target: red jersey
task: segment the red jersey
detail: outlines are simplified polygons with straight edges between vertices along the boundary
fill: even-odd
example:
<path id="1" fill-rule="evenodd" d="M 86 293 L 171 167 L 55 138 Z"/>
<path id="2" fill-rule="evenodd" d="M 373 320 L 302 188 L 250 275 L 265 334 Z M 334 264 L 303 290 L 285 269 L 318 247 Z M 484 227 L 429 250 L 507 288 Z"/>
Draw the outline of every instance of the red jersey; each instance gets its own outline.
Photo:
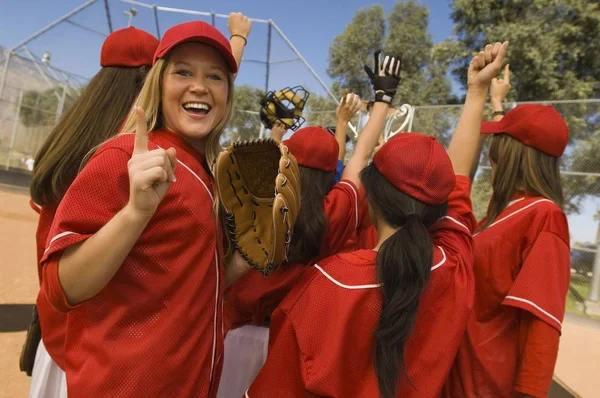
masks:
<path id="1" fill-rule="evenodd" d="M 217 236 L 224 236 L 218 231 L 213 212 L 213 190 L 211 177 L 205 169 L 203 156 L 180 137 L 165 129 L 149 134 L 150 149 L 174 147 L 177 151 L 178 165 L 176 172 L 177 181 L 173 183 L 147 226 L 115 275 L 102 291 L 90 299 L 75 306 L 67 304 L 58 277 L 58 260 L 65 249 L 92 236 L 128 203 L 129 195 L 129 181 L 127 163 L 132 155 L 135 136 L 131 134 L 119 136 L 109 141 L 98 150 L 72 184 L 59 205 L 42 262 L 44 268 L 43 287 L 47 298 L 57 309 L 67 312 L 67 325 L 65 342 L 65 366 L 69 396 L 107 397 L 112 396 L 135 397 L 148 396 L 214 397 L 218 388 L 223 350 L 222 319 L 223 270 Z"/>
<path id="2" fill-rule="evenodd" d="M 36 302 L 42 333 L 42 339 L 45 347 L 48 353 L 55 363 L 62 369 L 64 369 L 64 347 L 66 323 L 66 314 L 57 310 L 49 303 L 41 287 Z M 39 219 L 36 234 L 37 264 L 39 281 L 41 286 L 43 276 L 40 262 L 44 254 L 45 246 L 54 218 L 56 211 L 56 206 L 47 206 L 41 207 L 30 200 L 30 205 L 39 215 Z"/>
<path id="3" fill-rule="evenodd" d="M 299 281 L 308 267 L 305 263 L 285 263 L 267 277 L 257 272 L 248 272 L 226 290 L 227 301 L 240 313 L 235 316 L 239 319 L 252 319 L 252 323 L 261 326 L 281 301 Z M 338 252 L 357 228 L 359 221 L 359 209 L 358 205 L 364 196 L 363 192 L 358 190 L 350 180 L 342 180 L 336 184 L 324 198 L 324 213 L 326 220 L 326 230 L 323 240 L 320 254 L 314 261 L 318 260 Z M 232 320 L 233 326 L 243 326 L 238 322 Z"/>
<path id="4" fill-rule="evenodd" d="M 268 355 L 266 363 L 246 394 L 247 397 L 314 397 L 318 396 L 339 397 L 380 397 L 374 365 L 374 344 L 373 333 L 378 324 L 381 307 L 381 293 L 376 278 L 376 252 L 372 250 L 359 250 L 354 252 L 339 254 L 315 264 L 306 284 L 297 286 L 282 302 L 272 316 Z M 457 176 L 456 186 L 449 198 L 448 215 L 434 224 L 430 230 L 434 248 L 430 280 L 421 297 L 414 327 L 405 347 L 406 369 L 414 388 L 409 384 L 403 374 L 399 375 L 398 396 L 431 397 L 439 396 L 458 349 L 473 303 L 472 246 L 471 232 L 475 226 L 469 195 L 470 181 L 465 177 Z"/>
<path id="5" fill-rule="evenodd" d="M 520 347 L 524 340 L 522 326 L 523 311 L 528 312 L 560 333 L 570 278 L 570 257 L 568 225 L 565 215 L 559 207 L 550 200 L 538 197 L 523 197 L 512 202 L 500 213 L 495 222 L 474 237 L 476 296 L 473 313 L 445 391 L 448 397 L 506 397 L 521 396 L 515 392 L 518 384 L 526 388 L 520 373 L 521 356 L 528 347 Z M 550 374 L 555 363 L 550 363 L 550 370 Z"/>

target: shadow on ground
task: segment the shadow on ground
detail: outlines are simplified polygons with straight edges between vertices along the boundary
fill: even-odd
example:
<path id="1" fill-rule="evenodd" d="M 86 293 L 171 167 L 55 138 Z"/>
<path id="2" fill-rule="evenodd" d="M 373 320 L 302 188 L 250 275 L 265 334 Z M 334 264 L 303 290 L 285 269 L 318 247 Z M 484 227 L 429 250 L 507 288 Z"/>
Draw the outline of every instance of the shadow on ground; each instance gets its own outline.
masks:
<path id="1" fill-rule="evenodd" d="M 26 331 L 32 318 L 33 310 L 33 304 L 0 304 L 0 333 Z"/>

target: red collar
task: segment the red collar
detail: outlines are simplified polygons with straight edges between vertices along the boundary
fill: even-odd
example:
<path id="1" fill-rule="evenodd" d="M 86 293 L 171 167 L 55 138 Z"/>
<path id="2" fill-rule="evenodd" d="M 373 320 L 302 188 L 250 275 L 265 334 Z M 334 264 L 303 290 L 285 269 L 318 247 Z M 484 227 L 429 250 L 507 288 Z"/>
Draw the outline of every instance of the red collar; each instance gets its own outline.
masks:
<path id="1" fill-rule="evenodd" d="M 179 135 L 165 128 L 161 128 L 152 132 L 151 134 L 157 134 L 157 136 L 166 140 L 178 147 L 183 149 L 187 153 L 196 158 L 202 163 L 203 163 L 205 159 L 204 154 L 201 153 L 182 137 Z"/>

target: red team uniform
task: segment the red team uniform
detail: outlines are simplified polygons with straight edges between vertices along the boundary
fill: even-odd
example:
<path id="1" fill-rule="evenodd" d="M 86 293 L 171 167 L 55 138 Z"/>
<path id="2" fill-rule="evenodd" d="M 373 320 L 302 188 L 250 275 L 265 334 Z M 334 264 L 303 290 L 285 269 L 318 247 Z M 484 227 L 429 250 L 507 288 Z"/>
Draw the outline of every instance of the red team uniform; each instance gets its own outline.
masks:
<path id="1" fill-rule="evenodd" d="M 151 66 L 154 53 L 160 41 L 145 31 L 132 27 L 115 31 L 108 36 L 102 45 L 100 63 L 101 67 L 115 67 L 134 68 L 142 66 Z M 66 323 L 67 318 L 65 313 L 57 310 L 49 303 L 42 288 L 38 295 L 36 302 L 42 333 L 42 339 L 45 347 L 52 359 L 61 369 L 65 370 L 64 355 L 64 347 Z M 42 268 L 40 263 L 46 248 L 47 241 L 58 205 L 49 205 L 41 207 L 31 201 L 31 206 L 39 215 L 39 219 L 36 234 L 36 240 L 38 273 L 40 284 L 42 284 Z"/>
<path id="2" fill-rule="evenodd" d="M 566 216 L 557 204 L 547 198 L 516 191 L 511 202 L 500 213 L 491 224 L 474 236 L 476 297 L 473 311 L 444 395 L 448 397 L 473 397 L 484 398 L 519 397 L 523 394 L 539 397 L 547 396 L 556 360 L 570 277 L 570 240 Z M 482 133 L 505 133 L 527 145 L 556 158 L 561 156 L 568 142 L 568 127 L 558 112 L 549 106 L 529 104 L 513 108 L 500 122 L 483 123 Z"/>
<path id="3" fill-rule="evenodd" d="M 379 388 L 374 366 L 374 344 L 373 333 L 377 326 L 382 303 L 376 272 L 377 251 L 360 250 L 349 253 L 339 254 L 319 262 L 312 267 L 305 283 L 296 287 L 282 302 L 272 315 L 268 357 L 265 365 L 247 392 L 245 397 L 283 396 L 290 397 L 379 397 Z M 433 261 L 429 282 L 421 297 L 414 328 L 405 348 L 406 369 L 414 388 L 402 375 L 398 388 L 398 396 L 432 397 L 439 396 L 456 354 L 472 307 L 474 287 L 472 269 L 471 234 L 475 226 L 469 194 L 470 180 L 457 175 L 455 187 L 448 198 L 448 215 L 437 221 L 429 230 L 433 245 Z"/>
<path id="4" fill-rule="evenodd" d="M 101 292 L 85 302 L 71 307 L 67 302 L 58 278 L 58 260 L 65 249 L 92 236 L 126 205 L 129 199 L 129 180 L 127 164 L 132 155 L 135 135 L 122 135 L 108 142 L 99 149 L 74 182 L 59 206 L 42 263 L 44 270 L 43 287 L 47 297 L 54 307 L 67 313 L 65 352 L 69 396 L 216 396 L 223 348 L 222 323 L 223 267 L 217 244 L 217 228 L 212 208 L 214 199 L 212 181 L 205 167 L 203 156 L 176 134 L 163 130 L 149 134 L 150 149 L 175 147 L 178 156 L 177 183 L 172 185 L 148 225 L 116 274 Z"/>
<path id="5" fill-rule="evenodd" d="M 448 381 L 447 396 L 482 397 L 504 397 L 521 396 L 513 391 L 516 387 L 534 396 L 545 396 L 552 377 L 556 357 L 534 362 L 528 360 L 528 352 L 526 348 L 535 350 L 536 342 L 557 347 L 565 309 L 565 300 L 570 280 L 568 227 L 565 215 L 559 207 L 551 201 L 543 198 L 522 196 L 516 199 L 498 216 L 496 221 L 474 237 L 475 274 L 477 283 L 475 304 L 452 376 Z M 527 320 L 529 315 L 533 315 L 533 319 Z"/>

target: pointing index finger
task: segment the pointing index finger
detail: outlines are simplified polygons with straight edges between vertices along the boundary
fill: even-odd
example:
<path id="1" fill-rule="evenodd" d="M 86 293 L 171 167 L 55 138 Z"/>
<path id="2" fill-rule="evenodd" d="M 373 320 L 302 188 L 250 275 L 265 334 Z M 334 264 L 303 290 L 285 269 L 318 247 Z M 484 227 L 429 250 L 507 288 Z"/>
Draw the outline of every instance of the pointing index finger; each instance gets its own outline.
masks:
<path id="1" fill-rule="evenodd" d="M 503 79 L 506 84 L 510 84 L 510 71 L 509 64 L 506 64 L 504 71 L 504 75 Z"/>
<path id="2" fill-rule="evenodd" d="M 147 124 L 145 115 L 144 110 L 140 107 L 136 105 L 135 110 L 137 120 L 135 136 L 134 147 L 134 154 L 136 154 L 148 152 L 148 139 Z"/>

